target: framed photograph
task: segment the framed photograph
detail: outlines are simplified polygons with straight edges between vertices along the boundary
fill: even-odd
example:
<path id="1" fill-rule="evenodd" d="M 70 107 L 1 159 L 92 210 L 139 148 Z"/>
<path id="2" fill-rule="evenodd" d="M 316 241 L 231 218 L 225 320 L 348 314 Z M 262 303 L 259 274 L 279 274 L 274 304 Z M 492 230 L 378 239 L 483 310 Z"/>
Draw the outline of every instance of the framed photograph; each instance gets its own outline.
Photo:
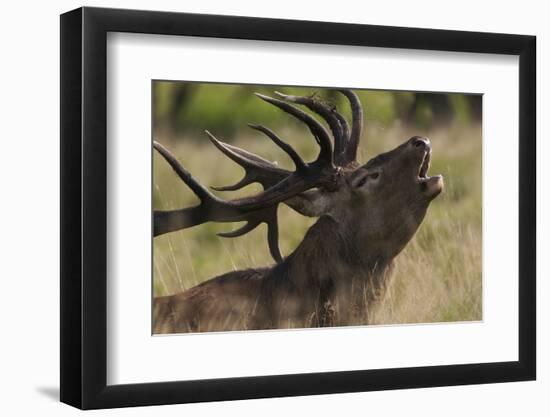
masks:
<path id="1" fill-rule="evenodd" d="M 85 409 L 533 380 L 536 374 L 535 259 L 536 238 L 535 143 L 535 38 L 531 36 L 114 9 L 82 8 L 61 15 L 61 401 Z"/>

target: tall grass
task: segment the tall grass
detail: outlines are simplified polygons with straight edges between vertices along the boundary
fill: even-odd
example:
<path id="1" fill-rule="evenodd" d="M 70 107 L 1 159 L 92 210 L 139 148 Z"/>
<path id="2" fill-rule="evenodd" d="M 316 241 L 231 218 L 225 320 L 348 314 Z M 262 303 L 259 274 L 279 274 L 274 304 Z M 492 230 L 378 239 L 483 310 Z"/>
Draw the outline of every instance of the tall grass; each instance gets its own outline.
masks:
<path id="1" fill-rule="evenodd" d="M 445 175 L 445 192 L 434 200 L 420 229 L 414 238 L 396 260 L 395 273 L 384 301 L 378 305 L 371 320 L 375 324 L 434 322 L 480 320 L 482 316 L 482 285 L 481 136 L 481 126 L 460 124 L 445 128 L 436 128 L 426 131 L 394 123 L 390 128 L 367 121 L 359 154 L 361 161 L 366 162 L 370 157 L 394 147 L 413 135 L 427 135 L 433 142 L 432 166 L 429 173 Z M 161 236 L 154 240 L 154 288 L 155 296 L 172 294 L 183 291 L 215 276 L 229 271 L 272 264 L 267 245 L 264 225 L 241 238 L 227 239 L 216 236 L 217 232 L 231 230 L 240 225 L 211 223 Z M 168 146 L 192 174 L 206 185 L 223 185 L 235 182 L 242 176 L 242 170 L 213 147 L 205 137 L 171 137 L 158 131 L 155 139 Z M 158 209 L 180 208 L 196 204 L 198 200 L 159 156 L 154 155 L 154 206 Z M 299 243 L 315 219 L 304 218 L 285 206 L 279 207 L 280 245 L 284 254 L 289 254 Z M 265 138 L 250 132 L 240 131 L 235 134 L 233 144 L 278 162 L 283 167 L 291 168 L 292 164 L 284 154 Z M 293 145 L 305 159 L 313 160 L 317 151 L 314 139 L 303 129 L 293 126 L 277 128 L 278 133 Z M 218 194 L 226 198 L 247 195 L 260 190 L 259 185 L 251 185 L 238 192 Z"/>

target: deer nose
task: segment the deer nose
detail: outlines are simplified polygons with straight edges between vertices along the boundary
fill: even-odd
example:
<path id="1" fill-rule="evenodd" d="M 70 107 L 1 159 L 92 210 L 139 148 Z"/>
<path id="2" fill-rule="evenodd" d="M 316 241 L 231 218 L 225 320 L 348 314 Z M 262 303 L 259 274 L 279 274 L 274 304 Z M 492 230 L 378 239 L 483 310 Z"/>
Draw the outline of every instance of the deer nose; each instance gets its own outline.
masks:
<path id="1" fill-rule="evenodd" d="M 422 137 L 416 136 L 412 138 L 411 139 L 411 145 L 417 148 L 429 149 L 431 148 L 431 144 L 429 139 L 425 137 Z"/>

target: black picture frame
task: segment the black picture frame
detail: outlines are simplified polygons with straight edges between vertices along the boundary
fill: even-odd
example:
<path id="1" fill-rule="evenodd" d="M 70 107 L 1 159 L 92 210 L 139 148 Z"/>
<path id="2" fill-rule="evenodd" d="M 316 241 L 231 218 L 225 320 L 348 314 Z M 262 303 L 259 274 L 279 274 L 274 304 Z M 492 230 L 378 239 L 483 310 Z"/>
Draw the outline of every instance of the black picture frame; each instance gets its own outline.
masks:
<path id="1" fill-rule="evenodd" d="M 104 408 L 320 394 L 532 380 L 536 378 L 536 132 L 536 38 L 532 36 L 288 20 L 146 11 L 93 8 L 84 7 L 61 15 L 61 351 L 61 401 L 83 409 Z M 519 332 L 519 361 L 471 364 L 249 377 L 107 386 L 106 300 L 107 296 L 107 183 L 106 40 L 108 32 L 120 32 L 328 44 L 517 55 L 519 59 Z"/>

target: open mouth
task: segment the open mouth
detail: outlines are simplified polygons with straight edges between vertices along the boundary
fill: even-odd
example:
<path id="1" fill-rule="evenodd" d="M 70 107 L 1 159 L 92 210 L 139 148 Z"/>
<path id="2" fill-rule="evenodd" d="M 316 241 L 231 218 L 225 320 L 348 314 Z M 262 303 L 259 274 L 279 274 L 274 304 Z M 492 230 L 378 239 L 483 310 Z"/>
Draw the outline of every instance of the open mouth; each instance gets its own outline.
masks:
<path id="1" fill-rule="evenodd" d="M 421 185 L 421 190 L 427 197 L 431 199 L 436 197 L 442 191 L 444 186 L 443 177 L 440 175 L 433 176 L 431 177 L 427 175 L 430 166 L 431 154 L 431 150 L 426 152 L 423 159 L 418 172 L 417 182 Z"/>
<path id="2" fill-rule="evenodd" d="M 420 181 L 428 179 L 427 174 L 428 171 L 430 166 L 431 154 L 431 150 L 427 152 L 426 152 L 423 159 L 422 163 L 419 169 L 418 176 L 418 178 Z"/>

